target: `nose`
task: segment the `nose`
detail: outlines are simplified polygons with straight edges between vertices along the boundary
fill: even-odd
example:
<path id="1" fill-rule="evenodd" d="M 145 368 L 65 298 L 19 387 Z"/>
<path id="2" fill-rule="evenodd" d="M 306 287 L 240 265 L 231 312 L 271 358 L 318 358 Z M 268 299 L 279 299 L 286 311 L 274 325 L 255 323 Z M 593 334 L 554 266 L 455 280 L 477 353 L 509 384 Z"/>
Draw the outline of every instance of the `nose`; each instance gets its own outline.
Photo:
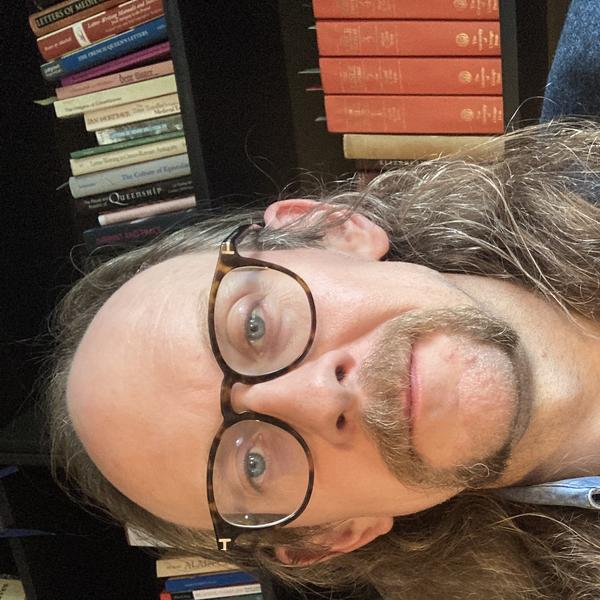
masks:
<path id="1" fill-rule="evenodd" d="M 252 411 L 275 417 L 294 427 L 301 435 L 314 434 L 323 437 L 335 445 L 346 443 L 351 432 L 358 423 L 359 417 L 359 397 L 360 393 L 348 375 L 355 367 L 353 359 L 345 351 L 337 350 L 323 354 L 314 360 L 305 361 L 297 368 L 279 377 L 265 382 L 252 385 L 236 384 L 232 391 L 232 407 L 238 413 Z"/>

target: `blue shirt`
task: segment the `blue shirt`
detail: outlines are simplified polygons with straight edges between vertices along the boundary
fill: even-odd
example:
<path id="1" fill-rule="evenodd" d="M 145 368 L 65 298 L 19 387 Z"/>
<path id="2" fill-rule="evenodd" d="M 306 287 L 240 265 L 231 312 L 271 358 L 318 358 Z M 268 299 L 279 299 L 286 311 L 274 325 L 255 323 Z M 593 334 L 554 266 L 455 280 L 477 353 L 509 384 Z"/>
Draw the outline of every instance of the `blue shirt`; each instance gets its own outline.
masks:
<path id="1" fill-rule="evenodd" d="M 544 505 L 570 506 L 596 510 L 600 510 L 600 475 L 561 480 L 528 486 L 521 486 L 511 487 L 494 490 L 494 494 L 513 501 Z"/>

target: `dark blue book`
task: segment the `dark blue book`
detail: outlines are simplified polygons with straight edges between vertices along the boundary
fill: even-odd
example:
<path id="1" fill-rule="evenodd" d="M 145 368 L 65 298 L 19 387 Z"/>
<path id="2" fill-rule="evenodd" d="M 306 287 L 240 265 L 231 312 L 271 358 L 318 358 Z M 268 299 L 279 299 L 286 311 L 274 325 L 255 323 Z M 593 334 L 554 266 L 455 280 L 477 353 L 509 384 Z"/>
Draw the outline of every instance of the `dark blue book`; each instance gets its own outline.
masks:
<path id="1" fill-rule="evenodd" d="M 214 600 L 264 600 L 264 597 L 262 593 L 257 593 L 255 594 L 249 594 L 229 596 L 219 596 L 214 598 Z M 186 592 L 179 592 L 171 593 L 171 600 L 195 600 L 194 591 L 188 591 Z"/>
<path id="2" fill-rule="evenodd" d="M 170 578 L 165 580 L 165 590 L 168 592 L 179 592 L 191 590 L 200 590 L 210 588 L 215 588 L 245 584 L 259 583 L 257 579 L 254 575 L 240 571 L 231 571 L 233 572 L 212 573 L 183 577 Z"/>
<path id="3" fill-rule="evenodd" d="M 168 36 L 165 18 L 163 16 L 111 37 L 66 55 L 56 60 L 41 64 L 41 71 L 44 78 L 49 81 L 53 81 L 72 73 L 83 70 L 122 56 L 144 47 L 166 40 Z"/>

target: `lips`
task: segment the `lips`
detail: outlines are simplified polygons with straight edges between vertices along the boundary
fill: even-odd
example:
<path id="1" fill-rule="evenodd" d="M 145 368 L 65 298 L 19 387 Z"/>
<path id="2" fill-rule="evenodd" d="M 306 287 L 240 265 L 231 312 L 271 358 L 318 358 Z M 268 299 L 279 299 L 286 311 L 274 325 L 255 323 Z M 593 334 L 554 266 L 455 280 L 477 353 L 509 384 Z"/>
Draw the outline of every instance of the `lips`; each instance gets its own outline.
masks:
<path id="1" fill-rule="evenodd" d="M 413 351 L 411 351 L 408 368 L 409 377 L 408 378 L 408 386 L 405 393 L 404 412 L 404 416 L 412 435 L 415 421 L 419 388 L 418 374 L 416 364 L 415 356 Z"/>

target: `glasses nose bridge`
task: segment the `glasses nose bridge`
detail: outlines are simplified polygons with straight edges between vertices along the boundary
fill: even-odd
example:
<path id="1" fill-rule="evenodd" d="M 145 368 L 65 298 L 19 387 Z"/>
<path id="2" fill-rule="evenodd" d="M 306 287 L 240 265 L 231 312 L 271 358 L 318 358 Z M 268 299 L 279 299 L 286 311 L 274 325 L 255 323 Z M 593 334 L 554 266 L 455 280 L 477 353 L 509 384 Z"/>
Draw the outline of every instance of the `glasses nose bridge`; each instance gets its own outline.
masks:
<path id="1" fill-rule="evenodd" d="M 252 384 L 234 384 L 231 393 L 231 401 L 233 410 L 238 413 L 251 411 L 277 418 L 293 426 L 303 425 L 311 427 L 315 424 L 335 423 L 340 414 L 349 409 L 353 402 L 351 393 L 341 384 L 337 376 L 337 366 L 340 357 L 331 353 L 310 361 L 301 363 L 292 370 L 269 380 Z"/>

